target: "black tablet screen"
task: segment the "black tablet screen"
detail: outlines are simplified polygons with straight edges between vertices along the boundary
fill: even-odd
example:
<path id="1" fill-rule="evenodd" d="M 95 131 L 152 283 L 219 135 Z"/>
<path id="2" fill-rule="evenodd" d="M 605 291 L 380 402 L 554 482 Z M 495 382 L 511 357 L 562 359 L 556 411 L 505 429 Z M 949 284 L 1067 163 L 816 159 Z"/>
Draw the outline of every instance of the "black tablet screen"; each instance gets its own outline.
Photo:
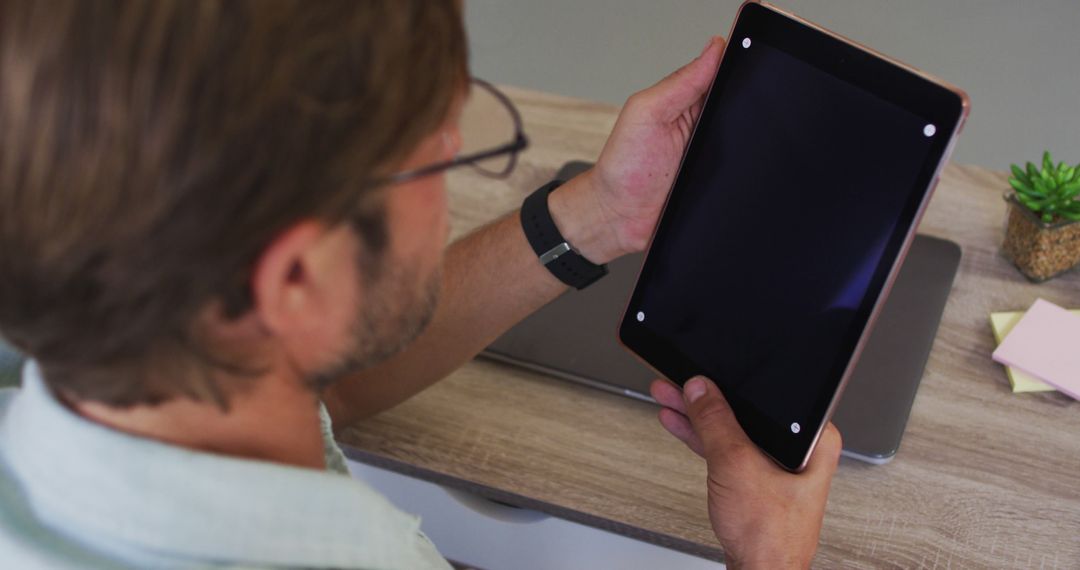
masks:
<path id="1" fill-rule="evenodd" d="M 939 126 L 876 94 L 755 37 L 732 36 L 720 72 L 673 190 L 623 324 L 624 343 L 628 326 L 669 347 L 678 365 L 647 359 L 670 376 L 681 372 L 708 374 L 724 391 L 796 434 L 802 425 L 816 426 L 849 361 L 929 181 L 927 168 L 934 169 L 955 123 Z"/>

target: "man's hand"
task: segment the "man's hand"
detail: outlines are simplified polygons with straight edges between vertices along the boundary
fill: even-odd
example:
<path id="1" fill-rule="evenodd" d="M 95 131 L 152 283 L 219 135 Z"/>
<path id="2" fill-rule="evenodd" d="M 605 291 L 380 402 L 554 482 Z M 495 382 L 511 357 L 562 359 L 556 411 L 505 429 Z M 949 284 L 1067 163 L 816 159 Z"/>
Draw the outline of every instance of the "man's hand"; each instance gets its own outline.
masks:
<path id="1" fill-rule="evenodd" d="M 728 566 L 732 568 L 808 568 L 817 545 L 831 479 L 837 467 L 841 446 L 840 434 L 831 423 L 824 430 L 806 470 L 799 474 L 789 473 L 775 464 L 755 447 L 737 422 L 728 404 L 716 386 L 708 379 L 697 377 L 688 382 L 682 392 L 665 380 L 654 381 L 650 388 L 651 395 L 663 406 L 659 416 L 662 426 L 707 461 L 708 510 L 714 532 L 724 548 Z"/>
<path id="2" fill-rule="evenodd" d="M 587 258 L 596 263 L 605 263 L 621 255 L 643 250 L 651 236 L 698 117 L 724 48 L 724 40 L 714 36 L 699 57 L 651 87 L 632 95 L 625 104 L 594 168 L 552 193 L 548 204 L 561 232 Z"/>

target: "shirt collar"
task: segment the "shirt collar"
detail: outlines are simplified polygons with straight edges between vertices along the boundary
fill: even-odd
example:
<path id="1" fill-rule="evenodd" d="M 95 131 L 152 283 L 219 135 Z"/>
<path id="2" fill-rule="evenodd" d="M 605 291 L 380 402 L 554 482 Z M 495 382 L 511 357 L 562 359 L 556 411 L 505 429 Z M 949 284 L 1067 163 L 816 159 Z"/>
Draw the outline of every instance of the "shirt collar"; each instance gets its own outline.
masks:
<path id="1" fill-rule="evenodd" d="M 38 366 L 30 361 L 23 370 L 23 388 L 0 423 L 0 444 L 36 513 L 45 523 L 78 536 L 88 536 L 109 543 L 198 559 L 319 567 L 408 567 L 417 550 L 412 542 L 421 539 L 418 519 L 401 512 L 375 491 L 360 482 L 328 472 L 199 452 L 120 432 L 82 418 L 59 403 L 42 380 Z"/>

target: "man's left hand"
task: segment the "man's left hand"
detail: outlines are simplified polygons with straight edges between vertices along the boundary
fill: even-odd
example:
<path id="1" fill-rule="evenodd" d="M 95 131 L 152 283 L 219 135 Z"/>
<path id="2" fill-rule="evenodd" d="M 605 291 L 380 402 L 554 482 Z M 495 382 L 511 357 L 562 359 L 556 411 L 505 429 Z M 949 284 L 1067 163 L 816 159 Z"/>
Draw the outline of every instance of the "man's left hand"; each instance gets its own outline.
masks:
<path id="1" fill-rule="evenodd" d="M 595 166 L 553 193 L 549 199 L 549 206 L 564 235 L 587 258 L 595 263 L 604 263 L 625 254 L 644 250 L 650 238 L 693 130 L 724 49 L 724 40 L 714 36 L 697 58 L 651 87 L 632 95 L 625 104 Z M 575 221 L 584 222 L 584 226 L 571 228 Z"/>

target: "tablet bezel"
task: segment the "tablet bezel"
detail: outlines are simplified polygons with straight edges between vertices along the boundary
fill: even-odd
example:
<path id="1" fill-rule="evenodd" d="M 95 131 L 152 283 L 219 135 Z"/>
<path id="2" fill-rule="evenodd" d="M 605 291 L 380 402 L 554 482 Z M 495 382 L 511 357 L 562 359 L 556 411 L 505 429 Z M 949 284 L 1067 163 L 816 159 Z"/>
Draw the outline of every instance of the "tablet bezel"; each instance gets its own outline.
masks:
<path id="1" fill-rule="evenodd" d="M 795 16 L 759 2 L 749 1 L 742 5 L 728 37 L 733 43 L 744 37 L 752 37 L 909 111 L 938 126 L 938 132 L 950 135 L 935 138 L 876 270 L 867 291 L 877 290 L 877 295 L 868 294 L 855 319 L 865 323 L 861 331 L 855 330 L 844 342 L 852 348 L 847 362 L 834 368 L 835 383 L 832 388 L 821 393 L 812 407 L 812 417 L 821 419 L 796 434 L 735 394 L 724 392 L 738 420 L 752 441 L 782 466 L 792 471 L 802 470 L 836 405 L 913 238 L 915 230 L 970 107 L 966 94 L 954 87 Z M 641 281 L 647 278 L 650 266 L 648 254 L 619 327 L 619 341 L 647 364 L 681 386 L 690 377 L 705 373 L 668 341 L 638 323 L 628 309 L 639 304 Z M 730 68 L 725 68 L 727 49 L 717 71 L 698 122 L 705 125 L 710 111 L 709 100 L 726 85 Z M 665 228 L 663 213 L 651 240 L 661 239 Z M 668 198 L 669 205 L 680 184 L 681 165 Z M 683 157 L 684 162 L 694 143 L 693 135 Z"/>

